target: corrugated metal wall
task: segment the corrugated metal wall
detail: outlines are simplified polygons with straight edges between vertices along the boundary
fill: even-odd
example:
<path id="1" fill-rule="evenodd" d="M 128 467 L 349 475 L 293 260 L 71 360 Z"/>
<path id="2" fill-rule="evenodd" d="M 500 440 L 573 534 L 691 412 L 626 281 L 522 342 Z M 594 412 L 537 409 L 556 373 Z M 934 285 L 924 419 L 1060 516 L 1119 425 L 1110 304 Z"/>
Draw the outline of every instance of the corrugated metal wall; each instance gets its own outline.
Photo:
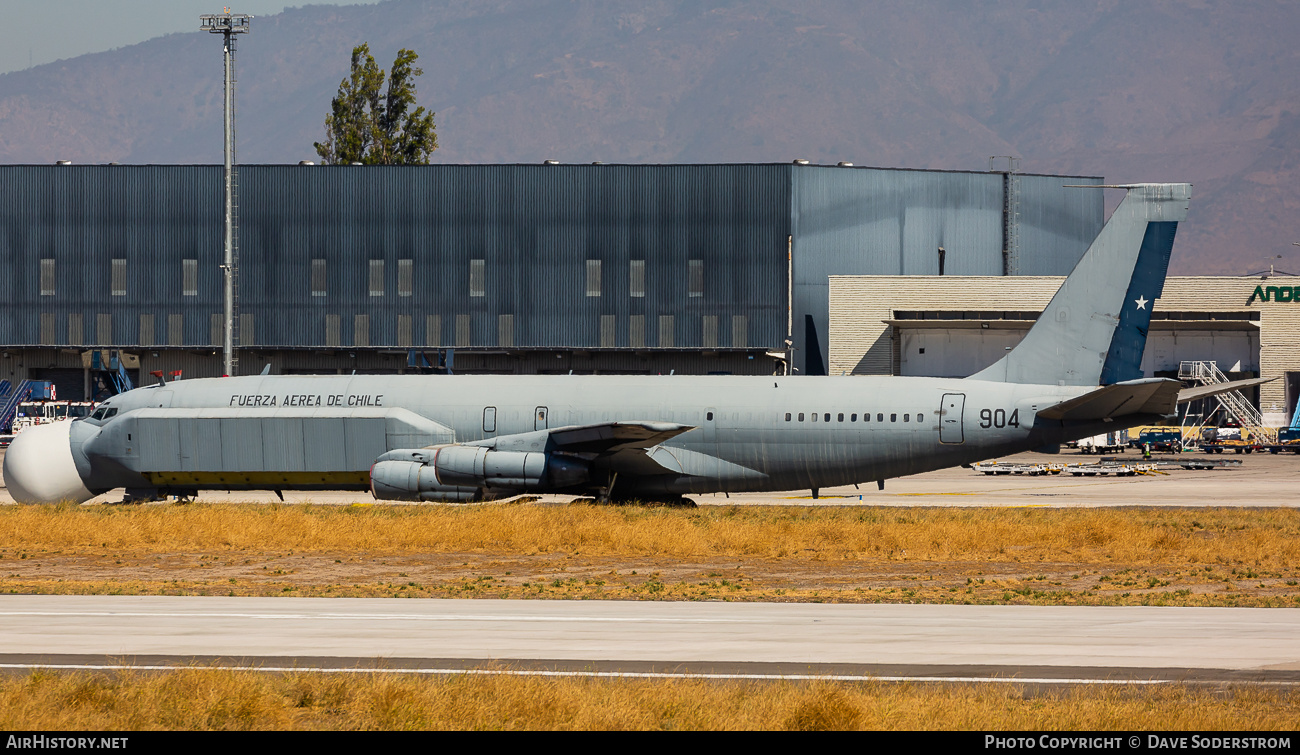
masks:
<path id="1" fill-rule="evenodd" d="M 140 313 L 155 312 L 154 331 L 159 343 L 167 343 L 167 315 L 183 314 L 185 344 L 207 343 L 210 313 L 220 311 L 220 264 L 222 253 L 221 168 L 203 166 L 0 166 L 0 256 L 5 272 L 0 279 L 0 345 L 38 344 L 42 341 L 41 315 L 46 315 L 46 334 L 57 345 L 135 344 L 139 336 Z M 199 296 L 181 296 L 182 259 L 198 259 Z M 110 281 L 113 259 L 127 259 L 125 293 L 114 297 Z M 54 259 L 51 294 L 42 295 L 41 259 Z"/>
<path id="2" fill-rule="evenodd" d="M 1029 276 L 1068 275 L 1087 248 L 1099 233 L 1104 221 L 1104 192 L 1098 189 L 1066 188 L 1066 185 L 1101 185 L 1102 179 L 1094 177 L 1070 177 L 1017 174 L 1019 252 L 1012 274 Z"/>
<path id="3" fill-rule="evenodd" d="M 1003 275 L 1008 220 L 1004 173 L 945 172 L 849 167 L 792 166 L 794 258 L 794 310 L 808 322 L 794 324 L 795 340 L 802 345 L 794 363 L 807 374 L 823 374 L 827 366 L 828 301 L 827 282 L 830 275 L 938 275 L 938 248 L 944 246 L 946 275 Z M 1017 225 L 1021 252 L 1011 274 L 1064 275 L 1072 269 L 1104 224 L 1101 191 L 1062 188 L 1063 184 L 1101 183 L 1098 178 L 1016 175 Z M 814 364 L 808 356 L 822 354 L 822 365 Z"/>
<path id="4" fill-rule="evenodd" d="M 645 316 L 645 345 L 660 344 L 660 315 L 675 315 L 671 342 L 677 346 L 702 346 L 702 317 L 747 317 L 752 345 L 779 343 L 784 334 L 785 242 L 788 232 L 788 190 L 777 166 L 627 166 L 499 165 L 404 167 L 251 166 L 240 172 L 241 310 L 256 313 L 257 344 L 325 344 L 324 313 L 341 315 L 342 347 L 357 345 L 357 316 L 369 315 L 369 345 L 400 345 L 399 315 L 409 316 L 412 345 L 497 347 L 601 347 L 601 316 L 614 316 L 613 347 L 638 346 L 629 335 L 630 317 Z M 310 295 L 310 260 L 326 260 L 326 295 Z M 689 260 L 702 260 L 706 271 L 699 296 L 688 291 Z M 632 260 L 645 260 L 644 293 L 637 297 L 629 290 Z M 412 260 L 412 295 L 404 297 L 398 279 L 401 260 Z M 371 260 L 382 260 L 382 285 L 370 285 Z M 588 261 L 600 261 L 593 294 L 588 296 Z M 717 345 L 733 346 L 729 329 Z"/>
<path id="5" fill-rule="evenodd" d="M 789 193 L 784 165 L 618 166 L 502 165 L 399 167 L 247 166 L 239 168 L 240 323 L 242 344 L 261 346 L 342 346 L 601 347 L 602 317 L 607 317 L 604 346 L 747 347 L 778 346 L 784 336 Z M 221 169 L 213 166 L 0 166 L 0 258 L 13 273 L 0 281 L 0 344 L 25 344 L 212 345 L 215 315 L 221 311 Z M 41 296 L 40 271 L 42 258 L 55 258 L 54 293 Z M 111 295 L 112 259 L 126 259 L 125 294 Z M 197 259 L 197 285 L 191 296 L 184 292 L 183 259 Z M 632 260 L 645 260 L 643 291 L 630 292 Z M 324 260 L 324 288 L 313 296 L 311 260 Z M 703 262 L 699 291 L 690 290 L 690 260 Z M 595 290 L 588 296 L 588 261 L 600 261 Z M 745 344 L 734 342 L 732 324 L 742 317 Z M 644 323 L 643 342 L 631 334 L 634 316 Z M 706 336 L 705 316 L 727 325 Z M 406 260 L 411 260 L 409 280 L 399 281 Z M 482 281 L 470 281 L 476 264 Z"/>
<path id="6" fill-rule="evenodd" d="M 489 349 L 552 348 L 781 348 L 787 329 L 787 239 L 793 235 L 796 364 L 817 353 L 825 370 L 828 274 L 929 274 L 937 271 L 936 247 L 946 246 L 948 274 L 1000 275 L 1004 229 L 1003 174 L 769 165 L 441 165 L 414 167 L 243 166 L 239 168 L 240 344 L 261 349 L 300 347 L 396 349 L 431 346 Z M 220 342 L 222 227 L 220 166 L 0 166 L 0 259 L 10 274 L 0 278 L 0 345 L 210 347 Z M 1019 176 L 1021 271 L 1067 273 L 1102 224 L 1101 193 L 1059 187 L 1096 180 Z M 55 260 L 44 283 L 41 259 Z"/>

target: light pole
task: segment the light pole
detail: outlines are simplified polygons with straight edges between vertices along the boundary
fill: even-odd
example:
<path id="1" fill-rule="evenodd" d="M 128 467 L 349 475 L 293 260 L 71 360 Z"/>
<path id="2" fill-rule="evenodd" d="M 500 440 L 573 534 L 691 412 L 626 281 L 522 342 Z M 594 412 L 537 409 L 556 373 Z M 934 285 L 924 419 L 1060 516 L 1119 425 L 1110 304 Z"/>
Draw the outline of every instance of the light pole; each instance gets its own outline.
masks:
<path id="1" fill-rule="evenodd" d="M 201 30 L 223 35 L 224 108 L 224 261 L 222 266 L 224 282 L 223 366 L 225 375 L 235 375 L 234 336 L 236 270 L 234 231 L 234 160 L 235 142 L 233 112 L 235 34 L 250 32 L 251 15 L 233 14 L 226 8 L 224 14 L 205 14 L 200 16 Z"/>

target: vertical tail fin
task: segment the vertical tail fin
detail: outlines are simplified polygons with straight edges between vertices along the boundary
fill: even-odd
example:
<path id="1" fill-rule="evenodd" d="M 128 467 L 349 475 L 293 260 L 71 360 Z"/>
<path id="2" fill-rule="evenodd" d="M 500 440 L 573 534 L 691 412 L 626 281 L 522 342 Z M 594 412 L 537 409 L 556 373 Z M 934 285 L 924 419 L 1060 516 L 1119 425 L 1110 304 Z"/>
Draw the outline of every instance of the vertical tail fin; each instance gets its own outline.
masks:
<path id="1" fill-rule="evenodd" d="M 1060 385 L 1106 385 L 1142 377 L 1140 367 L 1150 320 L 1152 301 L 1161 295 L 1178 222 L 1186 218 L 1191 184 L 1141 184 L 1115 187 L 1129 192 L 1023 340 L 999 361 L 968 379 L 1002 382 Z"/>

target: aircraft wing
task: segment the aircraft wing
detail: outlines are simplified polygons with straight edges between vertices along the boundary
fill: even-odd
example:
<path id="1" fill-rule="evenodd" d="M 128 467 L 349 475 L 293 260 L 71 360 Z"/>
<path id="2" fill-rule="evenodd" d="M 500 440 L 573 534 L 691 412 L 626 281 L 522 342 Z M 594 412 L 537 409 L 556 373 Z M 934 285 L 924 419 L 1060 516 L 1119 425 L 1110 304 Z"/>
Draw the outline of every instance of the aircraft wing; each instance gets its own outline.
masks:
<path id="1" fill-rule="evenodd" d="M 661 443 L 691 430 L 694 426 L 668 422 L 642 421 L 620 421 L 562 427 L 509 435 L 470 442 L 463 445 L 484 447 L 499 451 L 545 452 L 579 457 L 621 474 L 650 475 L 683 472 L 671 457 L 664 456 L 662 460 L 653 453 Z"/>

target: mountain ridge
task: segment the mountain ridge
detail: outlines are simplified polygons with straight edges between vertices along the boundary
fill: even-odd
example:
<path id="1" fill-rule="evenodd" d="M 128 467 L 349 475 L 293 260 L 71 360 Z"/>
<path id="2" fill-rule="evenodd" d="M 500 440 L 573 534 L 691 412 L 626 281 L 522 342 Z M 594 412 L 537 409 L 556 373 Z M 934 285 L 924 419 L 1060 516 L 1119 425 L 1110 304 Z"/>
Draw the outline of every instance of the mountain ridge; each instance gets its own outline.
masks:
<path id="1" fill-rule="evenodd" d="M 795 158 L 886 167 L 987 170 L 989 155 L 1016 155 L 1025 172 L 1104 176 L 1109 182 L 1192 181 L 1192 214 L 1180 230 L 1172 274 L 1240 274 L 1269 266 L 1300 269 L 1288 220 L 1300 203 L 1300 56 L 1289 38 L 1300 25 L 1300 5 L 1269 0 L 1229 3 L 1177 0 L 1056 4 L 1016 0 L 974 10 L 957 0 L 779 3 L 774 0 L 601 2 L 586 0 L 458 0 L 435 3 L 392 0 L 367 6 L 309 6 L 254 20 L 251 33 L 237 40 L 239 160 L 284 163 L 316 158 L 311 145 L 323 137 L 323 121 L 353 46 L 365 40 L 386 69 L 399 47 L 415 49 L 426 74 L 417 80 L 420 104 L 436 112 L 440 145 L 433 162 L 785 162 Z M 221 50 L 213 35 L 193 31 L 0 76 L 0 162 L 218 163 L 221 159 Z"/>

